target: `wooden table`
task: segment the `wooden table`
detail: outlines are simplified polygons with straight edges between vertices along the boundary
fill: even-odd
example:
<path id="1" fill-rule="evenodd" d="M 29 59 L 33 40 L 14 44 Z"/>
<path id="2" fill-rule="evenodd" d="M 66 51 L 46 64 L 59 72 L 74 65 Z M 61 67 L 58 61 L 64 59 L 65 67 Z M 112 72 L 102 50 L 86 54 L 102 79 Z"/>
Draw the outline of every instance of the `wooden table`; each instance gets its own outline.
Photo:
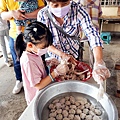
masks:
<path id="1" fill-rule="evenodd" d="M 99 18 L 100 22 L 100 32 L 102 32 L 103 26 L 105 24 L 111 24 L 120 23 L 120 16 L 106 16 L 104 15 Z"/>

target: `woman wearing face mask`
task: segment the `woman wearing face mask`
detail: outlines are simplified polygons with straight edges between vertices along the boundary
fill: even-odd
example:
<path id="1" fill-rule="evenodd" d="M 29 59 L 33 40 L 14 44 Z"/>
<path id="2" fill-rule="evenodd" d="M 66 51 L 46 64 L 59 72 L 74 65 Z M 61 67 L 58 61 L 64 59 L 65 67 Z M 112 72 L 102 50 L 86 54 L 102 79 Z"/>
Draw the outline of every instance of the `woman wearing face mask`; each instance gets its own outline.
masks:
<path id="1" fill-rule="evenodd" d="M 49 56 L 55 57 L 59 59 L 59 57 L 63 53 L 59 53 L 59 56 L 57 56 L 54 54 L 55 52 L 54 48 L 56 48 L 66 53 L 70 54 L 76 58 L 77 60 L 79 57 L 79 42 L 76 40 L 70 38 L 65 35 L 58 29 L 57 29 L 53 23 L 54 22 L 56 24 L 60 27 L 68 34 L 71 36 L 75 36 L 79 37 L 82 29 L 83 31 L 87 37 L 90 44 L 90 46 L 93 52 L 94 58 L 93 76 L 96 81 L 99 79 L 100 80 L 106 80 L 109 76 L 110 78 L 110 73 L 108 69 L 107 69 L 103 60 L 102 45 L 98 31 L 96 30 L 91 21 L 90 17 L 83 7 L 79 4 L 75 3 L 74 1 L 68 0 L 46 0 L 47 4 L 47 6 L 42 9 L 38 12 L 37 19 L 39 21 L 45 24 L 49 29 L 52 33 L 53 37 L 53 45 L 48 48 L 53 52 L 49 52 Z M 47 9 L 48 11 L 48 12 L 52 17 L 53 22 L 51 20 L 48 15 L 46 11 Z"/>
<path id="2" fill-rule="evenodd" d="M 64 64 L 59 64 L 48 76 L 45 69 L 46 67 L 44 63 L 44 61 L 45 61 L 43 56 L 47 51 L 47 47 L 51 45 L 52 45 L 53 40 L 52 35 L 48 28 L 43 24 L 39 22 L 32 22 L 26 26 L 24 33 L 24 36 L 22 33 L 18 35 L 15 46 L 18 58 L 20 59 L 21 70 L 22 74 L 23 84 L 25 93 L 25 97 L 28 105 L 34 97 L 37 91 L 43 88 L 53 81 L 54 83 L 54 78 L 60 75 L 64 75 L 68 70 L 68 66 Z"/>

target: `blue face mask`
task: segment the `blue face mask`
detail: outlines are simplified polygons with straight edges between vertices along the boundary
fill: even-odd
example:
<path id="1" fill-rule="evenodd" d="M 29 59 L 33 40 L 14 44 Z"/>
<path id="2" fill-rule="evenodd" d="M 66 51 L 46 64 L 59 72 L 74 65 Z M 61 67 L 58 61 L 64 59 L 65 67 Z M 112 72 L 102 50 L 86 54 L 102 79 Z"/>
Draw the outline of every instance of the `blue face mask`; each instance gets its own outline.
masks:
<path id="1" fill-rule="evenodd" d="M 69 5 L 62 7 L 57 8 L 53 8 L 49 6 L 49 10 L 57 17 L 62 18 L 69 12 L 70 8 L 70 3 Z"/>

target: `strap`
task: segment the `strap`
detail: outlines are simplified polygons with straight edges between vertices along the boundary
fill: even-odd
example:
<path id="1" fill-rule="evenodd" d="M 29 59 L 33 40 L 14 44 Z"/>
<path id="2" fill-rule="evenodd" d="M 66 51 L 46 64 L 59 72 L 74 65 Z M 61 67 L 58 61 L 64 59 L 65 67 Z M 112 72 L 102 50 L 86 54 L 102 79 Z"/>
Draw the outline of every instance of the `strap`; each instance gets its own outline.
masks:
<path id="1" fill-rule="evenodd" d="M 50 70 L 50 66 L 46 66 L 48 67 L 49 74 L 49 78 L 50 77 L 52 82 L 54 82 L 55 81 L 51 75 Z"/>
<path id="2" fill-rule="evenodd" d="M 63 29 L 53 22 L 52 16 L 51 15 L 48 10 L 49 9 L 46 9 L 46 13 L 48 16 L 48 17 L 52 22 L 55 27 L 62 33 L 66 36 L 72 39 L 77 40 L 78 40 L 79 44 L 82 49 L 83 50 L 84 50 L 81 44 L 80 40 L 81 39 L 75 36 L 71 36 L 64 31 Z"/>
<path id="3" fill-rule="evenodd" d="M 50 77 L 52 82 L 54 82 L 55 81 L 49 72 L 49 77 Z"/>

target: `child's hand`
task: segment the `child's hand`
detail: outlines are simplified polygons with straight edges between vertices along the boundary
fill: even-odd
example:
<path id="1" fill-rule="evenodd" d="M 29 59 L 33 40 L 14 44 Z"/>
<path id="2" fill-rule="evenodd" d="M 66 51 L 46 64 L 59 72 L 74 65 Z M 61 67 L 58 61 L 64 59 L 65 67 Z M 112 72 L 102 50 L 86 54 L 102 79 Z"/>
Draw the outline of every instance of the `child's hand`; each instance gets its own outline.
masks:
<path id="1" fill-rule="evenodd" d="M 60 62 L 55 58 L 53 58 L 49 57 L 45 59 L 46 63 L 46 65 L 52 66 L 56 65 L 55 66 L 59 64 Z"/>

